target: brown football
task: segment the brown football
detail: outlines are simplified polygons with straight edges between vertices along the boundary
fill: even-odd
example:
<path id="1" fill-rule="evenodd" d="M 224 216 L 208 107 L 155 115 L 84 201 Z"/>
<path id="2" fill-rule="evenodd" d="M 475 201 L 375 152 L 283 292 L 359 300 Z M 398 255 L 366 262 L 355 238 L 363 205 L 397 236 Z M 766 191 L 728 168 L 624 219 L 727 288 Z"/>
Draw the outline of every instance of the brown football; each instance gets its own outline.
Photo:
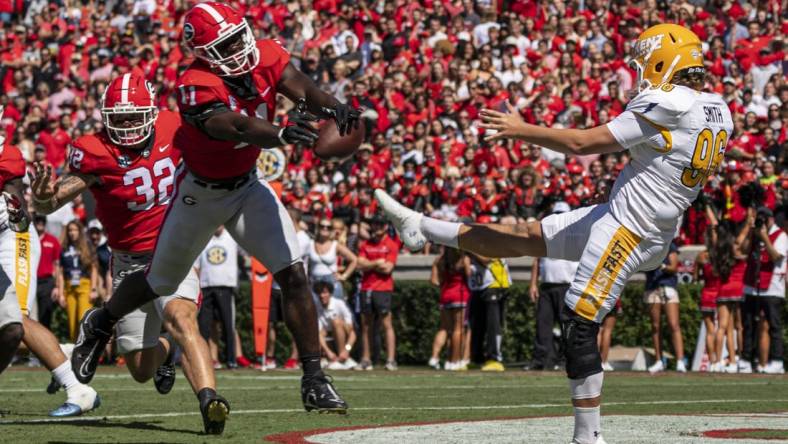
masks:
<path id="1" fill-rule="evenodd" d="M 336 123 L 333 119 L 328 119 L 320 122 L 319 136 L 314 148 L 315 153 L 321 160 L 342 160 L 347 158 L 355 153 L 364 139 L 365 133 L 363 122 L 359 122 L 359 128 L 351 128 L 349 132 L 341 137 L 337 128 Z"/>

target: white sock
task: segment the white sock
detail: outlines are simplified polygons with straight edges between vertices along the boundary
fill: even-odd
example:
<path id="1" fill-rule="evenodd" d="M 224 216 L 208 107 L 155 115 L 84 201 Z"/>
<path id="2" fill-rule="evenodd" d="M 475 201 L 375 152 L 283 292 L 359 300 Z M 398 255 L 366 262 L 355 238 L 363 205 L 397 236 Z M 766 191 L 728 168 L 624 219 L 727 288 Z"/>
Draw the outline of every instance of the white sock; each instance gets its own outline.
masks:
<path id="1" fill-rule="evenodd" d="M 600 407 L 582 408 L 584 407 L 574 407 L 575 422 L 574 429 L 574 440 L 579 443 L 584 444 L 594 444 L 601 432 Z"/>
<path id="2" fill-rule="evenodd" d="M 445 221 L 424 216 L 421 221 L 420 227 L 425 236 L 431 241 L 438 244 L 448 246 L 454 248 L 458 248 L 459 230 L 462 224 L 454 222 Z"/>
<path id="3" fill-rule="evenodd" d="M 57 382 L 64 386 L 67 392 L 71 388 L 82 384 L 76 379 L 76 378 L 71 366 L 70 360 L 67 360 L 59 366 L 53 370 L 51 372 Z"/>

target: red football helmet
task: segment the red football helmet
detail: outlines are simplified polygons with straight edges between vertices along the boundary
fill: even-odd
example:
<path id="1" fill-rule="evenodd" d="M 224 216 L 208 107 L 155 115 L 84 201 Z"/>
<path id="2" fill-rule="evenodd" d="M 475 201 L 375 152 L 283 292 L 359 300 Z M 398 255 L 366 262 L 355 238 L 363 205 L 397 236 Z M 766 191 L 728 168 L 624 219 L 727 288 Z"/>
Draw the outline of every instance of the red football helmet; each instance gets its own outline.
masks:
<path id="1" fill-rule="evenodd" d="M 140 76 L 127 73 L 112 80 L 103 93 L 101 107 L 102 119 L 108 136 L 113 143 L 124 146 L 131 146 L 136 145 L 148 139 L 153 131 L 153 126 L 158 115 L 158 110 L 155 104 L 155 95 L 152 85 Z"/>
<path id="2" fill-rule="evenodd" d="M 259 62 L 260 56 L 252 30 L 242 15 L 228 5 L 216 2 L 207 2 L 197 4 L 188 11 L 185 17 L 183 31 L 183 38 L 187 46 L 193 50 L 196 57 L 207 62 L 218 75 L 227 76 L 238 76 L 248 72 L 255 68 Z"/>

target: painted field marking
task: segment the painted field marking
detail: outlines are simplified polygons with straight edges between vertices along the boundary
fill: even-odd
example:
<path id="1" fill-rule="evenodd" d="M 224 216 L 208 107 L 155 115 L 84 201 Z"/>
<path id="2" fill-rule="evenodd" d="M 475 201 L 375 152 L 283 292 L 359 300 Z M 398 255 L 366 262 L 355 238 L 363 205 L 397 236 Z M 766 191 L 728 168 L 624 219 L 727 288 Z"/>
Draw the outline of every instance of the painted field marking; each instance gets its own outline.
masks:
<path id="1" fill-rule="evenodd" d="M 359 407 L 350 409 L 351 413 L 358 411 L 456 411 L 528 409 L 538 409 L 562 407 L 570 408 L 569 402 L 564 403 L 504 405 L 419 406 L 415 407 Z M 53 423 L 115 420 L 145 418 L 172 417 L 199 415 L 198 411 L 182 412 L 146 413 L 123 415 L 85 416 L 69 418 L 14 419 L 0 420 L 0 424 Z M 621 402 L 605 402 L 603 406 L 665 405 L 700 404 L 762 403 L 764 399 L 726 399 L 724 400 L 694 400 L 680 401 L 676 400 Z M 304 409 L 253 409 L 249 410 L 236 410 L 231 412 L 231 416 L 236 415 L 276 413 L 303 413 Z M 788 403 L 788 399 L 777 399 L 770 402 L 784 402 Z"/>

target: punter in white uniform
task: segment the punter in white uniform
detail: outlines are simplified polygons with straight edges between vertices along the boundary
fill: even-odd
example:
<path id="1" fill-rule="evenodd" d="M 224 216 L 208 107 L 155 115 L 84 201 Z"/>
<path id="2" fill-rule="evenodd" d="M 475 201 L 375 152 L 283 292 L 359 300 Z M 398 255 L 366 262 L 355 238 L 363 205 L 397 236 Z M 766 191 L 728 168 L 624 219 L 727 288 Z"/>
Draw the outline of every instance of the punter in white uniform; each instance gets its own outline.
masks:
<path id="1" fill-rule="evenodd" d="M 705 81 L 701 43 L 694 33 L 679 25 L 663 24 L 649 28 L 635 41 L 632 63 L 638 72 L 639 94 L 629 103 L 627 110 L 608 124 L 585 130 L 544 128 L 523 122 L 517 110 L 507 102 L 509 114 L 491 110 L 482 111 L 483 127 L 494 132 L 486 140 L 515 138 L 569 155 L 603 154 L 629 150 L 632 159 L 618 178 L 607 203 L 549 216 L 542 221 L 511 225 L 464 225 L 431 219 L 401 206 L 380 189 L 375 194 L 409 248 L 420 249 L 427 240 L 491 257 L 544 256 L 581 262 L 565 299 L 562 326 L 566 365 L 575 412 L 574 443 L 604 443 L 601 436 L 600 409 L 603 375 L 596 337 L 601 320 L 614 306 L 626 281 L 634 272 L 658 267 L 666 255 L 670 241 L 676 234 L 682 215 L 723 159 L 726 144 L 733 128 L 730 111 L 720 95 L 701 92 Z"/>

